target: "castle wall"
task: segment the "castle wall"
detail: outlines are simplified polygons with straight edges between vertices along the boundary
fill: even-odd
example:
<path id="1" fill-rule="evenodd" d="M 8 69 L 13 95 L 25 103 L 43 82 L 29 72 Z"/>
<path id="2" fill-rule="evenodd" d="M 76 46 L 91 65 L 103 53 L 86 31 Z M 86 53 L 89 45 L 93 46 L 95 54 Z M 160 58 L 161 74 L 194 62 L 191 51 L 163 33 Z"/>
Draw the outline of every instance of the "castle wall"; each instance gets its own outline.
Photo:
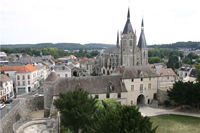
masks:
<path id="1" fill-rule="evenodd" d="M 44 98 L 43 96 L 40 96 L 36 97 L 31 97 L 24 99 L 20 101 L 19 102 L 16 106 L 9 111 L 10 112 L 6 114 L 5 117 L 3 117 L 0 121 L 0 132 L 3 133 L 13 133 L 13 124 L 22 118 L 25 118 L 27 115 L 29 113 L 36 110 L 36 109 L 41 110 L 44 108 Z"/>

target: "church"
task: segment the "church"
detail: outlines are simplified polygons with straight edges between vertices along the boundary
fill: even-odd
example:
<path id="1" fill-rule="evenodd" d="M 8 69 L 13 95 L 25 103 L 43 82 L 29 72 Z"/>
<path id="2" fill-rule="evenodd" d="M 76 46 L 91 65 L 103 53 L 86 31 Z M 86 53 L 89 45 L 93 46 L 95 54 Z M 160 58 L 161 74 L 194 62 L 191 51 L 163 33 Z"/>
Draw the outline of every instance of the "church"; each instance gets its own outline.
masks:
<path id="1" fill-rule="evenodd" d="M 141 28 L 141 32 L 138 43 L 137 44 L 137 40 L 136 29 L 134 33 L 130 19 L 130 9 L 128 9 L 127 20 L 124 28 L 120 35 L 121 40 L 119 42 L 119 33 L 117 33 L 117 42 L 115 47 L 109 47 L 104 50 L 106 51 L 101 51 L 97 57 L 96 59 L 95 68 L 95 73 L 98 75 L 102 74 L 105 75 L 110 75 L 114 70 L 120 66 L 147 66 L 148 64 L 148 50 L 146 41 L 144 33 L 144 25 L 143 20 L 142 18 Z"/>

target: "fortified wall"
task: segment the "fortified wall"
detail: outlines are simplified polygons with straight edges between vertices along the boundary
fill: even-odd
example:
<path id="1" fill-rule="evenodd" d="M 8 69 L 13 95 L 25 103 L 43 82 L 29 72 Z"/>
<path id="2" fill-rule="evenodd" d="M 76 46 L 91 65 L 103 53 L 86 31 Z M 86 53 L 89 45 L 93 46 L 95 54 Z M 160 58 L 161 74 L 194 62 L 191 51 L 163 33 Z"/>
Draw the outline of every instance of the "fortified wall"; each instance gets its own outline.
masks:
<path id="1" fill-rule="evenodd" d="M 7 113 L 5 117 L 3 117 L 0 121 L 0 133 L 13 133 L 13 124 L 17 122 L 19 120 L 26 117 L 27 115 L 28 114 L 33 111 L 39 110 L 43 110 L 44 108 L 44 98 L 43 96 L 40 96 L 36 97 L 31 97 L 24 99 L 20 101 L 19 102 L 16 106 L 9 111 L 9 113 Z"/>

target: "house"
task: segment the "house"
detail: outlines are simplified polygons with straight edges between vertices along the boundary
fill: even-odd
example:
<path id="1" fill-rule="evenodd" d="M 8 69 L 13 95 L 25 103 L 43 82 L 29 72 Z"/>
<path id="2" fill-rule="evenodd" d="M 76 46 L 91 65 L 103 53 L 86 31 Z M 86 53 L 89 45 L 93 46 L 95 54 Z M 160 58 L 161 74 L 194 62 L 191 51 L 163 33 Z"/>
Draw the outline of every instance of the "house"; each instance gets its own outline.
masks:
<path id="1" fill-rule="evenodd" d="M 1 74 L 0 75 L 0 103 L 3 101 L 5 101 L 14 97 L 13 84 L 13 80 L 9 77 L 3 73 Z"/>
<path id="2" fill-rule="evenodd" d="M 5 74 L 9 76 L 12 80 L 13 79 L 16 91 L 16 93 L 23 93 L 30 92 L 38 88 L 39 86 L 38 75 L 38 71 L 37 67 L 34 66 L 30 64 L 26 64 L 28 65 L 20 66 L 4 66 L 0 67 L 0 70 L 5 72 Z"/>
<path id="3" fill-rule="evenodd" d="M 196 73 L 195 68 L 192 68 L 190 71 L 188 76 L 184 78 L 183 77 L 183 82 L 188 82 L 188 81 L 196 83 L 196 77 L 197 71 Z"/>
<path id="4" fill-rule="evenodd" d="M 193 65 L 185 64 L 183 65 L 179 68 L 177 69 L 177 73 L 180 79 L 182 79 L 188 76 L 190 72 L 193 67 Z"/>
<path id="5" fill-rule="evenodd" d="M 177 79 L 178 76 L 175 73 L 171 68 L 164 68 L 162 69 L 157 69 L 156 73 L 161 77 L 159 77 L 158 86 L 158 91 L 157 98 L 160 103 L 162 103 L 166 100 L 168 100 L 167 91 L 168 90 L 171 88 L 173 88 L 173 85 Z"/>
<path id="6" fill-rule="evenodd" d="M 54 66 L 54 70 L 59 77 L 71 77 L 71 69 L 69 69 L 65 64 L 63 65 L 56 65 Z"/>

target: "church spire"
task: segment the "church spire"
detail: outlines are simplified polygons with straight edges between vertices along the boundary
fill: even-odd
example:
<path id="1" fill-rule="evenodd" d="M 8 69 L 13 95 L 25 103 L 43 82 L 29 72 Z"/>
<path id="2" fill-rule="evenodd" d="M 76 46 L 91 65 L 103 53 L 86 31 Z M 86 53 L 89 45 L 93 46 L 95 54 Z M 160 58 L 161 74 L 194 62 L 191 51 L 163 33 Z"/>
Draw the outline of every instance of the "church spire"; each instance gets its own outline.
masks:
<path id="1" fill-rule="evenodd" d="M 141 28 L 141 32 L 138 44 L 138 47 L 141 49 L 147 49 L 147 45 L 146 40 L 144 33 L 144 25 L 143 20 L 142 18 Z"/>
<path id="2" fill-rule="evenodd" d="M 130 9 L 128 8 L 127 20 L 128 19 L 130 19 Z"/>
<path id="3" fill-rule="evenodd" d="M 119 30 L 117 33 L 117 45 L 116 45 L 118 49 L 119 47 Z"/>

